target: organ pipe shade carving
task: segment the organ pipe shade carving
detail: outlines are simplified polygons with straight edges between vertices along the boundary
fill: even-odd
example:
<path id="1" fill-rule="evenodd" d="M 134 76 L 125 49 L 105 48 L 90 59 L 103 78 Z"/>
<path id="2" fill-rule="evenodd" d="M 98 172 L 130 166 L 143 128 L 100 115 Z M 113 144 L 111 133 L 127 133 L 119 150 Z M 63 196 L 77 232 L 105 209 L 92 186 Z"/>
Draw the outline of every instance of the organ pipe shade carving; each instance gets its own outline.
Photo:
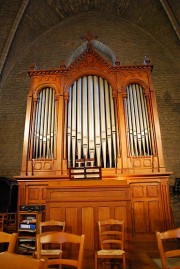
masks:
<path id="1" fill-rule="evenodd" d="M 141 85 L 137 84 L 129 84 L 126 90 L 127 92 L 127 96 L 125 99 L 126 124 L 127 128 L 127 139 L 129 148 L 129 152 L 130 156 L 148 156 L 152 155 L 152 146 L 151 139 L 150 124 L 148 112 L 147 101 L 144 93 L 144 89 Z"/>
<path id="2" fill-rule="evenodd" d="M 68 167 L 76 167 L 76 159 L 89 158 L 93 158 L 96 166 L 109 167 L 116 167 L 117 144 L 116 137 L 116 127 L 114 107 L 114 103 L 112 95 L 112 89 L 109 83 L 101 77 L 89 75 L 78 79 L 69 89 L 69 98 L 67 118 L 67 151 Z"/>
<path id="3" fill-rule="evenodd" d="M 56 123 L 56 111 L 55 94 L 53 89 L 51 88 L 45 88 L 39 92 L 36 105 L 35 114 L 34 124 L 33 141 L 32 158 L 35 159 L 51 159 L 57 157 L 55 156 L 56 150 L 56 128 L 57 130 Z"/>

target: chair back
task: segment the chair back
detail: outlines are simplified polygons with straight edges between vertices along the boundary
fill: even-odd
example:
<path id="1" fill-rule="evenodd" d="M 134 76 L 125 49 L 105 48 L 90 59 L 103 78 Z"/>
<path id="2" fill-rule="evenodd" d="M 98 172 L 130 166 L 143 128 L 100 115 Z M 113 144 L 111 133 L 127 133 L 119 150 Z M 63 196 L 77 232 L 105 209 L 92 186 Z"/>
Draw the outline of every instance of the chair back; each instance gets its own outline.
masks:
<path id="1" fill-rule="evenodd" d="M 11 253 L 13 253 L 16 245 L 18 235 L 19 234 L 15 233 L 10 234 L 5 232 L 0 232 L 0 243 L 8 243 L 8 247 L 7 251 Z"/>
<path id="2" fill-rule="evenodd" d="M 14 268 L 23 269 L 46 269 L 47 267 L 47 265 L 45 261 L 43 260 L 38 260 L 28 256 L 24 255 L 17 254 L 13 253 L 6 252 L 2 252 L 1 254 L 0 252 L 0 262 L 1 268 L 8 269 L 16 269 Z"/>
<path id="3" fill-rule="evenodd" d="M 64 232 L 65 230 L 65 221 L 58 221 L 54 220 L 50 220 L 48 221 L 40 222 L 40 233 L 51 231 L 60 231 Z"/>
<path id="4" fill-rule="evenodd" d="M 63 232 L 48 232 L 46 233 L 38 234 L 37 237 L 37 258 L 40 259 L 41 257 L 41 251 L 44 244 L 48 244 L 51 243 L 55 244 L 59 244 L 63 246 L 63 257 L 64 255 L 64 249 L 66 246 L 66 256 L 68 257 L 64 257 L 57 259 L 52 259 L 48 260 L 48 265 L 67 265 L 77 267 L 75 268 L 80 269 L 82 268 L 84 249 L 84 240 L 85 236 L 83 235 L 79 235 Z M 73 255 L 73 252 L 76 253 L 76 256 Z M 75 247 L 74 245 L 76 245 L 76 249 Z"/>
<path id="5" fill-rule="evenodd" d="M 99 235 L 100 250 L 101 249 L 119 249 L 123 250 L 124 244 L 124 220 L 122 220 L 108 219 L 110 220 L 98 221 Z"/>
<path id="6" fill-rule="evenodd" d="M 179 261 L 179 265 L 173 266 L 168 267 L 168 258 L 177 257 L 179 256 L 180 258 L 180 249 L 176 249 L 176 246 L 175 248 L 177 242 L 173 241 L 172 243 L 172 239 L 175 239 L 180 238 L 180 228 L 176 228 L 176 229 L 169 230 L 162 232 L 157 231 L 156 234 L 157 243 L 159 251 L 163 269 L 180 269 L 180 263 Z M 168 245 L 167 247 L 167 243 L 169 243 Z"/>

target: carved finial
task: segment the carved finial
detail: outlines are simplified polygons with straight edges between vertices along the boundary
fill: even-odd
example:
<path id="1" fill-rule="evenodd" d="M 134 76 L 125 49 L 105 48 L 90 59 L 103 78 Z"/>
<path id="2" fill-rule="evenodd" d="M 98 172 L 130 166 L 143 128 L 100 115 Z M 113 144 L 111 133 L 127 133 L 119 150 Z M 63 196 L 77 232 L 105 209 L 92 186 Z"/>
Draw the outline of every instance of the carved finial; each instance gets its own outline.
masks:
<path id="1" fill-rule="evenodd" d="M 117 58 L 116 57 L 115 64 L 117 66 L 121 65 L 120 64 L 120 60 Z"/>
<path id="2" fill-rule="evenodd" d="M 60 68 L 66 68 L 65 61 L 63 59 L 60 63 Z"/>
<path id="3" fill-rule="evenodd" d="M 88 42 L 89 44 L 93 39 L 97 39 L 99 37 L 94 35 L 89 32 L 88 32 L 86 36 L 85 37 L 85 38 Z"/>
<path id="4" fill-rule="evenodd" d="M 31 64 L 30 69 L 35 70 L 39 69 L 38 68 L 36 64 Z"/>
<path id="5" fill-rule="evenodd" d="M 150 64 L 150 60 L 148 56 L 144 56 L 144 63 L 145 65 L 149 65 Z"/>

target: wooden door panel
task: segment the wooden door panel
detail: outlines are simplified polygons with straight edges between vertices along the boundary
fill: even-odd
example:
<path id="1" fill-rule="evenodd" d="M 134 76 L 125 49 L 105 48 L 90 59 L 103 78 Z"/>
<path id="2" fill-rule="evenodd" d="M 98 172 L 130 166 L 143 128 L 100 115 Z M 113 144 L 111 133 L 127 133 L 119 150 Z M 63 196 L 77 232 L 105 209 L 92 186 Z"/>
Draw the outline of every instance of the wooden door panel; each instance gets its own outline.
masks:
<path id="1" fill-rule="evenodd" d="M 149 226 L 149 232 L 159 231 L 161 228 L 161 218 L 162 220 L 161 216 L 160 205 L 158 201 L 149 201 L 148 204 Z"/>
<path id="2" fill-rule="evenodd" d="M 85 249 L 90 250 L 94 249 L 94 208 L 92 207 L 83 207 L 82 210 L 82 234 L 84 234 L 86 235 L 85 242 Z"/>
<path id="3" fill-rule="evenodd" d="M 134 228 L 134 232 L 136 233 L 143 232 L 147 232 L 148 230 L 148 226 L 146 213 L 147 211 L 146 207 L 146 203 L 142 201 L 137 201 L 133 203 L 133 212 Z"/>

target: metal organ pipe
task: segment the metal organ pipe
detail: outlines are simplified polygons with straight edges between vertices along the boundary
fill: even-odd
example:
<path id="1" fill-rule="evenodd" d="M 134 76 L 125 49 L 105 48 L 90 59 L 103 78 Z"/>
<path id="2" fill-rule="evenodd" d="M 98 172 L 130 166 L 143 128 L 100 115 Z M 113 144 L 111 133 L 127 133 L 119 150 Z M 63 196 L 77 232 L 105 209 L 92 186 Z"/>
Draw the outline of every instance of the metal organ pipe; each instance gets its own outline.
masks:
<path id="1" fill-rule="evenodd" d="M 99 80 L 100 84 L 100 106 L 101 122 L 101 137 L 102 149 L 103 165 L 106 169 L 106 146 L 107 142 L 106 137 L 106 127 L 105 110 L 105 99 L 104 86 L 104 82 L 102 78 L 100 76 Z"/>
<path id="2" fill-rule="evenodd" d="M 113 87 L 109 86 L 110 100 L 110 106 L 111 114 L 112 130 L 112 140 L 113 144 L 114 158 L 114 163 L 116 164 L 117 153 L 116 148 L 117 147 L 116 142 L 116 126 L 115 117 L 114 102 L 112 94 L 112 88 Z"/>
<path id="3" fill-rule="evenodd" d="M 71 165 L 71 152 L 72 138 L 72 134 L 71 136 L 72 132 L 71 120 L 72 112 L 72 88 L 70 88 L 69 91 L 69 98 L 68 107 L 68 111 L 67 118 L 68 116 L 67 123 L 68 121 L 67 126 L 67 147 L 68 151 L 67 153 L 68 163 L 68 167 L 72 166 Z"/>
<path id="4" fill-rule="evenodd" d="M 94 130 L 94 98 L 93 87 L 93 83 L 92 76 L 88 76 L 88 103 L 91 105 L 88 105 L 88 114 L 89 132 L 89 154 L 90 158 L 94 158 L 95 148 L 94 139 L 95 141 Z"/>
<path id="5" fill-rule="evenodd" d="M 132 84 L 127 87 L 127 97 L 125 100 L 126 121 L 127 123 L 127 139 L 129 144 L 130 154 L 132 156 L 148 156 L 152 154 L 149 123 L 149 119 L 148 115 L 146 99 L 145 97 L 144 90 L 141 85 L 137 84 Z"/>
<path id="6" fill-rule="evenodd" d="M 107 139 L 108 146 L 109 158 L 109 166 L 112 167 L 112 149 L 111 145 L 112 147 L 111 141 L 112 143 L 112 138 L 111 121 L 110 106 L 109 91 L 110 91 L 107 81 L 104 81 L 105 85 L 105 101 L 106 113 L 106 117 Z"/>
<path id="7" fill-rule="evenodd" d="M 82 102 L 82 114 L 83 114 L 82 119 L 83 131 L 82 129 L 83 135 L 83 157 L 87 159 L 88 157 L 88 107 L 87 90 L 87 77 L 83 77 L 82 80 L 82 97 L 83 95 Z"/>
<path id="8" fill-rule="evenodd" d="M 69 90 L 68 120 L 67 133 L 67 153 L 69 166 L 75 167 L 76 163 L 76 159 L 86 158 L 93 158 L 95 161 L 95 165 L 106 167 L 116 167 L 116 162 L 117 146 L 115 113 L 114 110 L 114 104 L 112 96 L 112 90 L 108 82 L 100 77 L 90 75 L 79 79 L 73 83 Z"/>
<path id="9" fill-rule="evenodd" d="M 77 92 L 76 94 L 77 90 L 77 82 L 75 82 L 73 86 L 72 97 L 72 161 L 73 167 L 75 167 L 76 153 L 76 110 L 77 112 L 76 105 L 77 101 L 76 98 Z"/>
<path id="10" fill-rule="evenodd" d="M 78 159 L 82 158 L 81 157 L 82 141 L 82 133 L 81 126 L 82 110 L 81 92 L 81 78 L 80 78 L 77 83 L 77 151 Z"/>
<path id="11" fill-rule="evenodd" d="M 46 88 L 46 89 L 41 90 L 38 95 L 36 107 L 34 126 L 34 133 L 32 155 L 33 159 L 44 159 L 53 158 L 54 154 L 56 141 L 55 137 L 56 131 L 56 118 L 55 105 L 54 90 L 50 88 Z"/>
<path id="12" fill-rule="evenodd" d="M 101 139 L 100 134 L 101 136 L 100 121 L 100 103 L 99 92 L 99 88 L 98 77 L 96 76 L 94 76 L 94 99 L 95 117 L 95 139 L 96 149 L 97 165 L 100 166 L 101 164 Z"/>

